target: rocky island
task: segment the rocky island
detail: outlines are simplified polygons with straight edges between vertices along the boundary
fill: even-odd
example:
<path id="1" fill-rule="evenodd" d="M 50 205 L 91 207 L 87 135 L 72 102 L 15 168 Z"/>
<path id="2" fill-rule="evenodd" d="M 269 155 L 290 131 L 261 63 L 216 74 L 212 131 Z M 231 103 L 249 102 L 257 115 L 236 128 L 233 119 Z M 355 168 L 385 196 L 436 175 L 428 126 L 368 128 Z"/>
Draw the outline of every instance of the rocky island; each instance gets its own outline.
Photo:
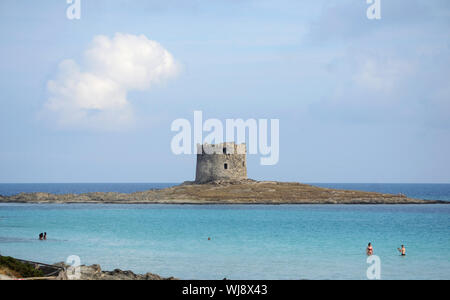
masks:
<path id="1" fill-rule="evenodd" d="M 105 193 L 100 192 L 80 194 L 67 194 L 63 195 L 44 193 L 23 193 L 11 196 L 0 196 L 0 203 L 88 203 L 111 204 L 425 204 L 450 203 L 443 201 L 434 201 L 408 198 L 404 195 L 383 194 L 371 192 L 343 190 L 324 188 L 293 182 L 259 181 L 252 180 L 247 178 L 246 152 L 246 144 L 223 143 L 214 145 L 206 144 L 197 146 L 197 153 L 196 180 L 192 182 L 186 182 L 180 185 L 163 189 L 156 189 L 128 194 L 111 192 Z"/>
<path id="2" fill-rule="evenodd" d="M 164 189 L 157 189 L 129 194 L 108 192 L 104 193 L 66 194 L 32 193 L 23 193 L 11 196 L 0 196 L 0 202 L 5 203 L 87 203 L 110 204 L 425 204 L 448 203 L 444 201 L 434 201 L 408 198 L 403 195 L 384 194 L 372 192 L 355 191 L 324 188 L 298 183 L 266 181 L 256 181 L 248 179 L 236 181 L 223 181 L 219 180 L 201 184 L 190 182 Z"/>

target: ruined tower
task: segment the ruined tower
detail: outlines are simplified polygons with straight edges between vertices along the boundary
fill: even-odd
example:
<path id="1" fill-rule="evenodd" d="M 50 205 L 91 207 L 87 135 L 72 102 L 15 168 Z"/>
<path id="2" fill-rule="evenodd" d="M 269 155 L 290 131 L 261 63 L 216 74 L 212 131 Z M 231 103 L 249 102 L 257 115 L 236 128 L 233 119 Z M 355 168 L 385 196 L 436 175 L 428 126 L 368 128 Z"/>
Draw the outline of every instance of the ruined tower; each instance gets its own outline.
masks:
<path id="1" fill-rule="evenodd" d="M 217 180 L 238 180 L 247 179 L 246 152 L 246 144 L 241 144 L 237 145 L 232 142 L 228 142 L 230 143 L 210 144 L 197 145 L 196 183 L 204 183 Z"/>

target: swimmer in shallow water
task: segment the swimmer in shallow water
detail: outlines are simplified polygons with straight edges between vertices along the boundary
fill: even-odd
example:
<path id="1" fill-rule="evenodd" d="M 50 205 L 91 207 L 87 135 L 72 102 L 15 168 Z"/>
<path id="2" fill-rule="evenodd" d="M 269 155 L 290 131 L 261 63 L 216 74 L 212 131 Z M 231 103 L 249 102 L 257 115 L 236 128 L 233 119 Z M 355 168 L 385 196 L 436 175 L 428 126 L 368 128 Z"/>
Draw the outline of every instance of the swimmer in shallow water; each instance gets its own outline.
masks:
<path id="1" fill-rule="evenodd" d="M 369 256 L 373 255 L 373 248 L 371 244 L 372 243 L 368 243 L 368 246 L 366 250 L 367 255 Z"/>
<path id="2" fill-rule="evenodd" d="M 406 250 L 404 245 L 401 245 L 401 248 L 398 248 L 399 253 L 400 251 L 401 256 L 406 256 Z"/>

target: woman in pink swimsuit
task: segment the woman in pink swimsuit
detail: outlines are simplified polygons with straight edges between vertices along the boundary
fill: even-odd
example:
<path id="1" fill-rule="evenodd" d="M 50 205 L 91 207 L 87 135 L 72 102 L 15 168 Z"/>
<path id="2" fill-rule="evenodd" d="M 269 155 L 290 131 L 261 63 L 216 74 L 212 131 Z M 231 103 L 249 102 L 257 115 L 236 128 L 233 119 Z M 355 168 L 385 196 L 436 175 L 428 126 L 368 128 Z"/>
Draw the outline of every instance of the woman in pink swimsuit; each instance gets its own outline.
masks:
<path id="1" fill-rule="evenodd" d="M 369 256 L 373 255 L 373 248 L 371 244 L 372 243 L 369 243 L 367 248 L 366 251 L 367 255 Z"/>

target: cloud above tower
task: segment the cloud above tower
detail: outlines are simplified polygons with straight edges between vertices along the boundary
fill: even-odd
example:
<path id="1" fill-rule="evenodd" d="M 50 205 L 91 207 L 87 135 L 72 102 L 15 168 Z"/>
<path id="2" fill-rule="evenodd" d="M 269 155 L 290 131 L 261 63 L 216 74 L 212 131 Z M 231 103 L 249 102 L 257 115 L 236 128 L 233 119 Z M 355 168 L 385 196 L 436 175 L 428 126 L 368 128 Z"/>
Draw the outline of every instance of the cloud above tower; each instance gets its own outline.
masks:
<path id="1" fill-rule="evenodd" d="M 156 41 L 149 40 L 146 36 L 116 33 L 113 38 L 101 35 L 95 36 L 91 45 L 84 53 L 82 65 L 71 59 L 63 60 L 59 65 L 57 74 L 55 78 L 47 82 L 48 98 L 44 105 L 44 114 L 60 127 L 111 130 L 124 129 L 134 124 L 133 106 L 127 98 L 128 92 L 133 90 L 144 91 L 169 80 L 177 76 L 180 69 L 172 54 Z"/>

